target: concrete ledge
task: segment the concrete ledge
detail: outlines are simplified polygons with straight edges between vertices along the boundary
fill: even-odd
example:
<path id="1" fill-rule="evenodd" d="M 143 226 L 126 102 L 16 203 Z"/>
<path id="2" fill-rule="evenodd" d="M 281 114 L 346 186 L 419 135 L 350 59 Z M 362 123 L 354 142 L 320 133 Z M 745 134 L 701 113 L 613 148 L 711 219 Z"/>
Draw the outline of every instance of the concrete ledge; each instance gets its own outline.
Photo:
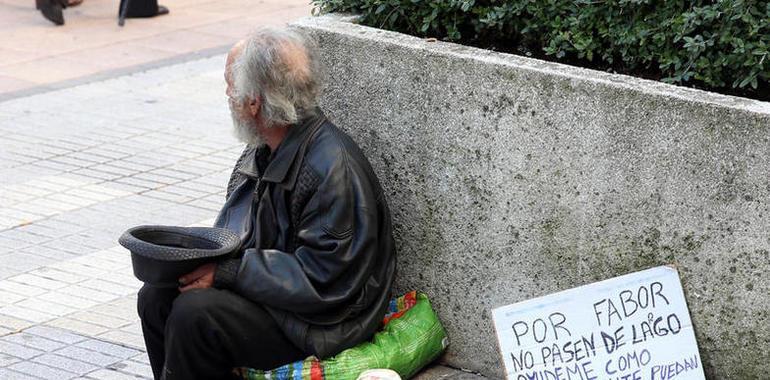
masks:
<path id="1" fill-rule="evenodd" d="M 770 104 L 441 42 L 428 42 L 418 38 L 356 25 L 332 16 L 305 19 L 293 25 L 316 37 L 330 78 L 321 104 L 330 117 L 361 144 L 387 191 L 393 215 L 399 254 L 398 292 L 416 288 L 429 294 L 452 340 L 443 361 L 453 367 L 468 368 L 490 377 L 503 377 L 489 312 L 492 308 L 657 265 L 672 264 L 679 268 L 708 377 L 718 379 L 764 378 L 770 368 L 770 234 Z"/>

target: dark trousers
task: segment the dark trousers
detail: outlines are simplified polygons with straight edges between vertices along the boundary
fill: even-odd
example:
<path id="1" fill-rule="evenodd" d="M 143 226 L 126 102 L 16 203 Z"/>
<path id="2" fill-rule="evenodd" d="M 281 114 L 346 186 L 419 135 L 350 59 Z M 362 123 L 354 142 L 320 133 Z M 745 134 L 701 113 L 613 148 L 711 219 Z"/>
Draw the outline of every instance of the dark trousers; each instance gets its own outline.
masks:
<path id="1" fill-rule="evenodd" d="M 138 293 L 138 309 L 148 354 L 155 379 L 183 379 L 187 380 L 202 379 L 228 379 L 233 367 L 247 367 L 259 369 L 272 369 L 308 356 L 287 340 L 273 319 L 263 307 L 227 290 L 209 289 L 196 289 L 181 294 L 175 289 L 150 287 L 145 285 Z"/>
<path id="2" fill-rule="evenodd" d="M 126 15 L 128 17 L 151 17 L 155 16 L 158 10 L 158 0 L 130 0 Z M 125 0 L 121 0 L 118 10 L 119 13 L 122 8 Z"/>

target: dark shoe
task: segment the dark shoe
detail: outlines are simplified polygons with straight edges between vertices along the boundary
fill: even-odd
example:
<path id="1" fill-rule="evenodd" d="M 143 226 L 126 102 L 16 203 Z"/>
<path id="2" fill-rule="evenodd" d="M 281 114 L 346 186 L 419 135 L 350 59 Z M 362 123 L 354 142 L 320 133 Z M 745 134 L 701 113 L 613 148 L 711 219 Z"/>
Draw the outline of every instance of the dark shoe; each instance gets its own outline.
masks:
<path id="1" fill-rule="evenodd" d="M 168 14 L 170 12 L 168 8 L 162 5 L 158 5 L 158 10 L 156 14 L 156 16 Z"/>
<path id="2" fill-rule="evenodd" d="M 129 12 L 128 13 L 125 17 L 128 18 L 148 18 L 162 15 L 169 14 L 170 12 L 168 8 L 162 5 L 158 5 L 157 11 L 154 13 L 146 14 L 133 14 Z"/>
<path id="3" fill-rule="evenodd" d="M 41 12 L 44 17 L 48 20 L 52 22 L 57 25 L 64 25 L 64 20 L 62 11 L 65 6 L 62 5 L 60 1 L 54 0 L 36 0 L 36 6 Z"/>

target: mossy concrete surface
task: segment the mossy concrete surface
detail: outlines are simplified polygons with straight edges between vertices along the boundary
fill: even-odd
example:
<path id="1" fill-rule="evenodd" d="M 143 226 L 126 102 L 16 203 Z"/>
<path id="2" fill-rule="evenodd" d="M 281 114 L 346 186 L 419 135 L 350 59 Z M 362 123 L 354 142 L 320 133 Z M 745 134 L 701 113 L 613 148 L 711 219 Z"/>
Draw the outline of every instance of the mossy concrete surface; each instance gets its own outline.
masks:
<path id="1" fill-rule="evenodd" d="M 318 39 L 328 76 L 322 106 L 330 118 L 353 136 L 366 152 L 385 188 L 392 211 L 398 247 L 398 290 L 418 289 L 429 294 L 452 339 L 444 363 L 477 371 L 491 377 L 504 377 L 490 316 L 492 308 L 658 265 L 673 264 L 680 270 L 706 373 L 710 379 L 766 379 L 770 367 L 770 104 L 710 93 L 409 36 L 356 25 L 331 15 L 306 19 L 294 24 Z"/>

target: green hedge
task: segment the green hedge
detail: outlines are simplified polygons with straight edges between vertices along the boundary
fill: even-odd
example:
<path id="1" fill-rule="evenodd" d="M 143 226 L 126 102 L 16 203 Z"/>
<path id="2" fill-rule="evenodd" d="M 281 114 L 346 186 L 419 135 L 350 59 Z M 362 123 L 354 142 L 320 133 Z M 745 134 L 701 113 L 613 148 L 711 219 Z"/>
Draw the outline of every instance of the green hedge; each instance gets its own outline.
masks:
<path id="1" fill-rule="evenodd" d="M 425 37 L 430 37 L 599 69 L 603 69 L 723 92 L 770 100 L 770 1 L 584 0 L 477 1 L 471 0 L 313 0 L 316 13 L 337 12 L 351 12 L 361 14 L 363 24 Z"/>

